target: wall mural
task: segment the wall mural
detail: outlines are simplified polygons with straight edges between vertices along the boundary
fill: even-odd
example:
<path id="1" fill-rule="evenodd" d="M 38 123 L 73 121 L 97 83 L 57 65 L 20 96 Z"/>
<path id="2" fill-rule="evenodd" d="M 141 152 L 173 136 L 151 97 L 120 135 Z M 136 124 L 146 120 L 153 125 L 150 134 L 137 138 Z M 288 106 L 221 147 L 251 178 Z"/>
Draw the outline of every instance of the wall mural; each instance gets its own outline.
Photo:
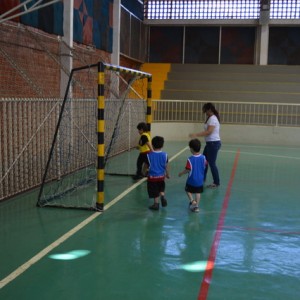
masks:
<path id="1" fill-rule="evenodd" d="M 113 0 L 74 0 L 74 41 L 89 45 L 93 45 L 97 48 L 112 53 L 112 36 L 113 32 L 112 25 L 113 4 Z"/>
<path id="2" fill-rule="evenodd" d="M 74 0 L 74 41 L 80 43 L 94 46 L 97 48 L 112 53 L 112 32 L 113 34 L 112 23 L 113 0 Z M 14 19 L 14 21 L 42 30 L 48 33 L 63 36 L 63 15 L 64 7 L 63 0 L 61 1 L 21 16 Z M 25 0 L 2 0 L 0 10 L 1 14 L 15 7 L 20 4 L 25 2 Z M 31 3 L 37 3 L 35 1 Z"/>

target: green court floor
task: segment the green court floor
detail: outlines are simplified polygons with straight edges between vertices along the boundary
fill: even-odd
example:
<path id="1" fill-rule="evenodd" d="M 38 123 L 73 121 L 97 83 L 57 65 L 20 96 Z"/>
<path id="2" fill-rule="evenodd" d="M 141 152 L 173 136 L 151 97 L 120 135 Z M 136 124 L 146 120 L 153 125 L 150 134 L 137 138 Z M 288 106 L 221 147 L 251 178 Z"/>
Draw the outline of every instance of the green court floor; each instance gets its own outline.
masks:
<path id="1" fill-rule="evenodd" d="M 7 300 L 54 300 L 76 299 L 131 300 L 193 300 L 197 299 L 222 300 L 260 299 L 265 300 L 298 300 L 300 296 L 300 242 L 299 193 L 300 153 L 298 148 L 245 145 L 228 145 L 223 143 L 218 159 L 221 182 L 221 186 L 216 190 L 205 189 L 201 199 L 199 213 L 191 213 L 188 209 L 188 202 L 184 190 L 185 178 L 177 176 L 190 154 L 186 143 L 166 141 L 165 148 L 170 157 L 171 178 L 166 181 L 168 205 L 157 212 L 147 209 L 151 201 L 147 198 L 146 183 L 143 179 L 135 185 L 129 177 L 107 177 L 106 194 L 107 202 L 103 213 L 80 210 L 35 207 L 38 191 L 33 191 L 0 204 L 0 299 Z M 209 173 L 208 184 L 212 180 Z"/>

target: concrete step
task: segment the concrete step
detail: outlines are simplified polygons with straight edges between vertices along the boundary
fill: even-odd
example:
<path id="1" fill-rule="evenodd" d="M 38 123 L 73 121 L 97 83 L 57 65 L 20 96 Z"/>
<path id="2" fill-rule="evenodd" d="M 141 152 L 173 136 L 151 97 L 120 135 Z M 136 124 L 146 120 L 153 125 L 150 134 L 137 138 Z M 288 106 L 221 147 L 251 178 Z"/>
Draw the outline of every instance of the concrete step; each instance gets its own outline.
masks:
<path id="1" fill-rule="evenodd" d="M 299 103 L 300 93 L 290 93 L 268 92 L 263 92 L 241 91 L 234 91 L 216 90 L 212 91 L 202 90 L 193 91 L 183 90 L 163 90 L 161 93 L 161 99 L 180 100 L 195 100 L 212 102 L 217 101 L 224 101 L 228 102 L 232 101 L 237 102 L 256 102 L 279 103 Z"/>
<path id="2" fill-rule="evenodd" d="M 171 64 L 171 72 L 211 72 L 234 73 L 266 73 L 266 74 L 270 73 L 285 74 L 283 73 L 289 74 L 293 74 L 300 75 L 300 66 L 276 65 L 269 65 L 265 66 L 257 65 L 239 65 L 225 64 L 221 65 L 213 64 Z"/>
<path id="3" fill-rule="evenodd" d="M 225 71 L 215 72 L 210 71 L 204 72 L 197 72 L 193 71 L 189 72 L 174 72 L 172 71 L 168 73 L 168 80 L 187 80 L 216 81 L 214 80 L 225 81 L 229 80 L 232 81 L 241 81 L 264 82 L 276 82 L 280 83 L 293 82 L 300 83 L 300 74 L 290 73 L 251 73 L 244 72 L 246 73 L 234 72 L 223 72 Z"/>
<path id="4" fill-rule="evenodd" d="M 293 92 L 300 93 L 300 84 L 293 82 L 283 82 L 279 85 L 278 82 L 261 82 L 239 81 L 239 82 L 232 80 L 223 81 L 211 80 L 198 80 L 166 80 L 164 88 L 166 90 L 172 90 L 176 91 L 181 90 L 194 91 L 201 90 L 212 91 L 216 90 L 229 91 L 256 92 L 268 92 L 270 91 L 275 92 L 288 93 Z"/>
<path id="5" fill-rule="evenodd" d="M 217 101 L 265 102 L 292 103 L 300 103 L 300 66 L 284 66 L 270 65 L 266 66 L 248 65 L 243 65 L 181 64 L 144 64 L 144 70 L 153 73 L 153 81 L 152 83 L 154 99 L 165 99 Z"/>

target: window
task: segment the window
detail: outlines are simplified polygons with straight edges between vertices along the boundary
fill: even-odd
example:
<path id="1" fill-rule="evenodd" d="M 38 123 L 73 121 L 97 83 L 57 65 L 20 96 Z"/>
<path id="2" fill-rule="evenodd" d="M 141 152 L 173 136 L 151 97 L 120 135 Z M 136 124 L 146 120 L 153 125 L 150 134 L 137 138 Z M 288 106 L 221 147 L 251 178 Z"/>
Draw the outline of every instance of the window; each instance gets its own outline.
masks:
<path id="1" fill-rule="evenodd" d="M 172 20 L 189 19 L 187 20 L 200 19 L 215 19 L 259 19 L 260 15 L 260 0 L 149 0 L 145 2 L 144 12 L 145 14 L 145 19 L 163 19 Z M 300 0 L 270 0 L 270 19 L 300 19 Z"/>
<path id="2" fill-rule="evenodd" d="M 174 20 L 179 19 L 259 19 L 260 4 L 260 0 L 228 0 L 224 1 L 216 0 L 165 0 L 150 0 L 146 2 L 145 15 L 145 19 L 170 19 Z"/>

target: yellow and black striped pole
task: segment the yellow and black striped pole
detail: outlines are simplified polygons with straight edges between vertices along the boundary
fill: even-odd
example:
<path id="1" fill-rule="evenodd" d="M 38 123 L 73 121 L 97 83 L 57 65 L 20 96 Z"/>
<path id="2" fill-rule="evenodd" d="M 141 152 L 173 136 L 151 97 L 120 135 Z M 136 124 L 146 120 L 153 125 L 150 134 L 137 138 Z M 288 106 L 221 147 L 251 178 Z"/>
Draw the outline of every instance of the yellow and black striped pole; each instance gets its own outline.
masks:
<path id="1" fill-rule="evenodd" d="M 98 97 L 97 104 L 98 108 L 97 127 L 97 194 L 96 211 L 103 211 L 104 207 L 104 156 L 105 155 L 104 136 L 105 125 L 104 116 L 105 103 L 104 94 L 104 86 L 105 82 L 104 71 L 104 65 L 101 61 L 98 64 Z"/>
<path id="2" fill-rule="evenodd" d="M 151 132 L 152 116 L 152 76 L 148 77 L 147 78 L 147 111 L 146 120 L 148 127 L 149 132 Z"/>
<path id="3" fill-rule="evenodd" d="M 127 73 L 140 76 L 140 78 L 147 78 L 147 110 L 146 121 L 150 131 L 151 130 L 152 116 L 152 74 L 146 73 L 123 67 L 106 64 L 99 62 L 98 65 L 98 112 L 97 135 L 98 139 L 97 152 L 97 194 L 96 211 L 104 211 L 104 186 L 105 150 L 104 138 L 105 126 L 104 114 L 105 108 L 105 100 L 104 96 L 105 92 L 105 70 L 111 70 L 119 72 Z"/>

